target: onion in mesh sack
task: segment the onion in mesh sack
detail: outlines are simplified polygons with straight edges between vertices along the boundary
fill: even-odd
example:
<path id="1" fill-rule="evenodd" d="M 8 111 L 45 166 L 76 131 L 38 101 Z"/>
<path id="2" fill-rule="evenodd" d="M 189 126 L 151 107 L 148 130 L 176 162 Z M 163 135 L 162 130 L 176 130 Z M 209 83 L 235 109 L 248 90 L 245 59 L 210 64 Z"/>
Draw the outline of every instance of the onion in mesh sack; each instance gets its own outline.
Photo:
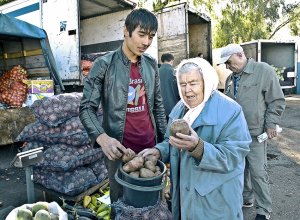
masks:
<path id="1" fill-rule="evenodd" d="M 26 84 L 22 82 L 23 79 L 27 79 L 27 71 L 19 65 L 18 66 L 14 66 L 11 70 L 5 73 L 4 74 L 4 75 L 0 77 L 0 101 L 12 107 L 22 107 L 22 105 L 25 101 L 27 97 L 27 92 L 28 88 Z"/>

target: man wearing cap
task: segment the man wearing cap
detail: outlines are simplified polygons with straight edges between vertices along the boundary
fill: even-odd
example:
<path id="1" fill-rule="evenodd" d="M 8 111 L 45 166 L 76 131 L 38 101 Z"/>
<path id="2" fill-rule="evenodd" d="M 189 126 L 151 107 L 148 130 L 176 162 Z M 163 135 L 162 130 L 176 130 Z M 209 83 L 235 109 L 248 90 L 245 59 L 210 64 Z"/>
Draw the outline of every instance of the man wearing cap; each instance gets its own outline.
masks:
<path id="1" fill-rule="evenodd" d="M 269 219 L 272 208 L 268 175 L 266 170 L 267 164 L 267 141 L 259 143 L 256 136 L 266 132 L 269 139 L 273 138 L 277 136 L 276 126 L 279 122 L 286 105 L 284 95 L 282 91 L 276 74 L 273 68 L 265 62 L 257 62 L 252 59 L 245 56 L 243 49 L 239 44 L 229 44 L 221 50 L 221 59 L 219 64 L 225 64 L 227 69 L 231 70 L 232 74 L 228 77 L 225 83 L 225 94 L 233 99 L 242 106 L 252 139 L 249 153 L 246 157 L 246 163 L 244 175 L 243 207 L 252 207 L 255 200 L 256 213 L 257 213 L 255 220 L 265 219 Z"/>

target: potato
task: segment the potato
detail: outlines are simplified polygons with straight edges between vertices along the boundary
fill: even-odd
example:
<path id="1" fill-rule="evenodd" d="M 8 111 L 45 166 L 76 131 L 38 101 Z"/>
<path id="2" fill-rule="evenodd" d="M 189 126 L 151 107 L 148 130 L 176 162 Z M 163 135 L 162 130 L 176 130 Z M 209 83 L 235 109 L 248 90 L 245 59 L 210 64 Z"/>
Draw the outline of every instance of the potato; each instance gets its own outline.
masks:
<path id="1" fill-rule="evenodd" d="M 154 172 L 146 168 L 141 168 L 139 172 L 139 176 L 143 178 L 150 178 L 155 176 Z"/>
<path id="2" fill-rule="evenodd" d="M 156 169 L 155 172 L 157 171 L 161 171 L 160 167 L 159 166 L 155 166 Z"/>
<path id="3" fill-rule="evenodd" d="M 134 151 L 130 149 L 129 150 L 128 148 L 129 152 L 128 154 L 123 154 L 122 159 L 123 162 L 126 163 L 133 159 L 136 155 Z"/>
<path id="4" fill-rule="evenodd" d="M 161 171 L 157 171 L 153 174 L 156 176 L 159 176 L 161 173 Z"/>
<path id="5" fill-rule="evenodd" d="M 170 135 L 176 137 L 176 133 L 181 133 L 186 135 L 190 135 L 190 129 L 188 123 L 183 119 L 177 119 L 173 121 L 170 126 Z"/>
<path id="6" fill-rule="evenodd" d="M 157 158 L 156 157 L 152 155 L 149 155 L 145 157 L 145 161 L 152 161 L 155 166 L 157 163 Z"/>
<path id="7" fill-rule="evenodd" d="M 140 156 L 135 156 L 134 158 L 125 164 L 123 166 L 123 170 L 128 173 L 130 173 L 130 172 L 138 170 L 143 167 L 144 163 L 144 158 Z"/>
<path id="8" fill-rule="evenodd" d="M 132 171 L 134 172 L 130 172 L 129 175 L 132 177 L 139 178 L 139 171 Z"/>
<path id="9" fill-rule="evenodd" d="M 154 163 L 152 162 L 154 161 L 145 161 L 144 166 L 146 168 L 154 172 L 156 172 L 156 167 Z"/>

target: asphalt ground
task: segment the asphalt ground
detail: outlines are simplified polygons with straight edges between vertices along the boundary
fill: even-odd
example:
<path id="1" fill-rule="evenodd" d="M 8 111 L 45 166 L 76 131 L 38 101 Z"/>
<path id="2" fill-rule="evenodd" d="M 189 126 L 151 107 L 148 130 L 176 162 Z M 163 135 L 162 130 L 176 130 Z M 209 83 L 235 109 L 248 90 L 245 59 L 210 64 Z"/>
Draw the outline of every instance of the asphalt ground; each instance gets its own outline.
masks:
<path id="1" fill-rule="evenodd" d="M 273 211 L 271 215 L 271 220 L 296 220 L 300 219 L 300 145 L 300 95 L 286 95 L 287 106 L 280 125 L 284 129 L 277 138 L 269 141 L 268 150 L 268 167 L 270 179 L 271 193 L 273 201 Z M 10 163 L 18 151 L 20 143 L 10 145 L 0 146 L 0 220 L 4 220 L 8 213 L 14 208 L 27 203 L 27 195 L 25 169 L 21 168 L 9 167 Z M 42 190 L 35 189 L 35 197 L 36 201 L 43 200 L 50 202 L 55 201 L 60 202 L 60 199 L 52 196 L 43 197 L 46 196 Z M 243 209 L 245 220 L 254 220 L 256 214 L 255 207 Z"/>

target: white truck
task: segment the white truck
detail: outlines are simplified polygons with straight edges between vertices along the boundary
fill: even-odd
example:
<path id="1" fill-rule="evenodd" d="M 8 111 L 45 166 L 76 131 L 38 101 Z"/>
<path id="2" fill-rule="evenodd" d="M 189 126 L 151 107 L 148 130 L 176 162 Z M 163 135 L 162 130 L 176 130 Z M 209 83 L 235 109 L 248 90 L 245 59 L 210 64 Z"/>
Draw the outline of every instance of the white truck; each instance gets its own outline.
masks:
<path id="1" fill-rule="evenodd" d="M 123 26 L 127 15 L 137 4 L 138 0 L 27 0 L 18 0 L 13 2 L 0 6 L 0 12 L 25 21 L 44 29 L 47 32 L 52 51 L 64 86 L 68 91 L 68 86 L 73 90 L 82 86 L 84 77 L 82 73 L 81 60 L 87 57 L 95 57 L 100 56 L 119 47 L 123 41 Z M 162 53 L 173 53 L 177 65 L 183 58 L 196 57 L 199 52 L 203 53 L 205 58 L 212 61 L 211 44 L 211 22 L 208 16 L 195 10 L 186 2 L 166 7 L 162 12 L 157 13 L 158 23 L 158 32 L 151 46 L 146 52 L 156 59 L 159 63 Z"/>
<path id="2" fill-rule="evenodd" d="M 275 70 L 278 76 L 281 87 L 284 91 L 289 91 L 296 94 L 296 89 L 299 94 L 300 90 L 297 80 L 299 81 L 300 72 L 299 67 L 299 62 L 298 45 L 296 41 L 283 41 L 267 40 L 261 39 L 257 40 L 243 43 L 239 44 L 243 47 L 246 57 L 250 57 L 259 62 L 265 62 L 274 67 Z M 224 90 L 224 83 L 231 71 L 227 70 L 224 64 L 219 66 L 213 65 L 219 74 L 220 81 L 219 88 Z M 213 49 L 214 59 L 214 63 L 217 63 L 220 55 L 221 48 L 216 48 L 218 49 Z"/>
<path id="3" fill-rule="evenodd" d="M 197 57 L 199 53 L 203 54 L 205 59 L 212 63 L 212 45 L 211 20 L 209 16 L 208 16 L 203 9 L 203 12 L 196 10 L 193 6 L 187 2 L 183 2 L 174 4 L 164 8 L 157 16 L 159 25 L 158 32 L 158 58 L 164 53 L 173 53 L 175 60 L 174 64 L 177 65 L 183 59 Z"/>
<path id="4" fill-rule="evenodd" d="M 101 52 L 105 52 L 113 50 L 122 43 L 123 36 L 122 31 L 124 19 L 131 9 L 135 6 L 134 2 L 127 0 L 95 0 L 91 1 L 85 0 L 18 0 L 4 5 L 0 7 L 0 11 L 4 14 L 20 19 L 44 29 L 47 33 L 51 47 L 62 81 L 65 86 L 72 85 L 82 85 L 83 81 L 83 76 L 81 73 L 81 67 L 80 63 L 82 54 L 96 53 L 101 56 Z"/>
<path id="5" fill-rule="evenodd" d="M 282 89 L 291 89 L 296 87 L 297 83 L 298 69 L 297 65 L 298 61 L 298 54 L 297 43 L 294 41 L 285 41 L 265 40 L 261 39 L 256 41 L 246 42 L 241 44 L 247 57 L 251 57 L 257 61 L 261 62 L 265 62 L 274 67 L 274 68 L 277 73 Z"/>

